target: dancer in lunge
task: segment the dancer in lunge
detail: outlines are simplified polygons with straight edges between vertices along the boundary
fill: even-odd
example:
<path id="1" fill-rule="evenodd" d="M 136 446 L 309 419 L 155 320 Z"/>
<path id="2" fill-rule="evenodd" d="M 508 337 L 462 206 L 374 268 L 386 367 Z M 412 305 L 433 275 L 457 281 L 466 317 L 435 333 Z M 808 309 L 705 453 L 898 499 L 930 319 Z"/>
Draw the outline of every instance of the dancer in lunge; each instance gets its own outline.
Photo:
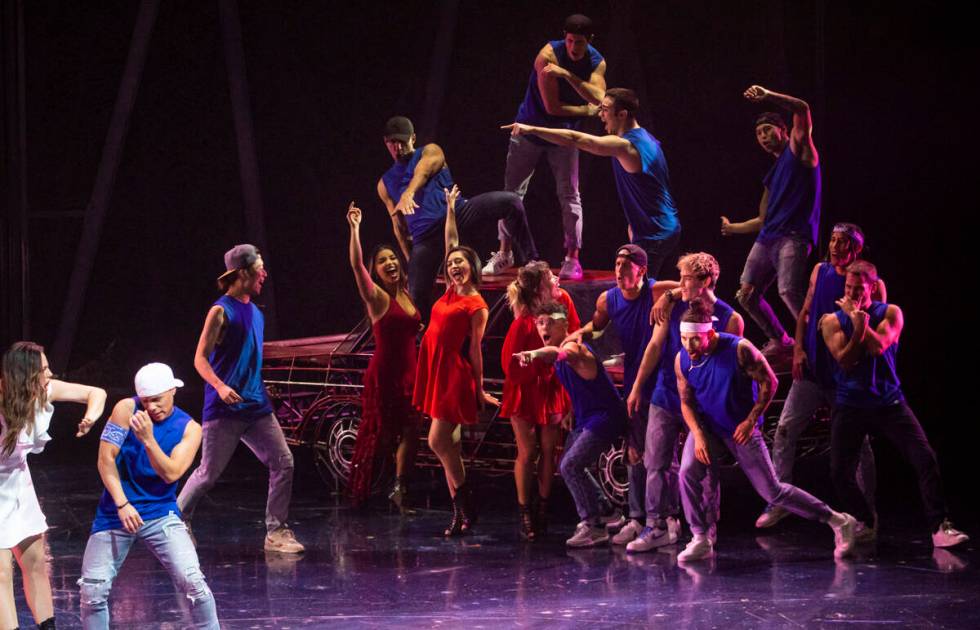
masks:
<path id="1" fill-rule="evenodd" d="M 796 324 L 792 371 L 793 381 L 780 415 L 773 446 L 772 455 L 777 474 L 781 482 L 791 483 L 797 444 L 800 435 L 819 408 L 832 408 L 836 398 L 835 361 L 825 345 L 818 325 L 823 316 L 838 309 L 837 301 L 843 298 L 847 267 L 860 257 L 865 242 L 864 234 L 856 224 L 840 223 L 833 227 L 829 244 L 828 261 L 819 263 L 812 269 L 806 298 Z M 867 438 L 862 448 L 857 480 L 870 504 L 874 504 L 875 484 L 875 460 Z M 768 505 L 756 522 L 756 527 L 764 528 L 773 526 L 789 515 L 788 511 Z M 856 537 L 860 542 L 874 539 L 876 529 L 875 523 L 858 522 Z M 873 300 L 886 302 L 884 283 L 879 279 L 874 288 Z"/>
<path id="2" fill-rule="evenodd" d="M 638 124 L 636 117 L 639 110 L 639 101 L 634 91 L 623 88 L 613 88 L 606 91 L 598 110 L 607 135 L 597 136 L 569 129 L 559 129 L 529 125 L 518 122 L 501 127 L 516 137 L 530 134 L 557 145 L 577 148 L 596 155 L 610 157 L 621 205 L 626 216 L 630 241 L 644 249 L 648 258 L 647 273 L 654 278 L 659 275 L 662 265 L 674 255 L 680 239 L 681 228 L 676 207 L 669 189 L 669 177 L 666 160 L 659 142 L 645 129 Z"/>
<path id="3" fill-rule="evenodd" d="M 598 107 L 605 92 L 606 62 L 600 53 L 590 45 L 594 32 L 592 19 L 576 13 L 565 20 L 564 39 L 551 41 L 542 47 L 535 58 L 524 98 L 515 117 L 515 122 L 552 128 L 580 129 L 584 120 L 598 113 Z M 510 137 L 506 163 L 504 189 L 518 194 L 523 200 L 534 172 L 542 157 L 546 157 L 551 168 L 562 213 L 565 255 L 559 275 L 561 279 L 580 280 L 583 275 L 579 254 L 582 243 L 583 213 L 579 191 L 579 156 L 577 147 L 556 145 L 536 137 L 515 135 Z M 512 256 L 505 252 L 497 252 L 483 269 L 485 274 L 513 264 Z M 506 236 L 505 226 L 500 225 L 500 237 Z"/>
<path id="4" fill-rule="evenodd" d="M 447 289 L 432 308 L 431 321 L 422 340 L 418 355 L 418 367 L 412 404 L 432 418 L 427 442 L 442 464 L 453 505 L 453 516 L 443 535 L 453 536 L 470 532 L 476 519 L 470 488 L 467 484 L 461 448 L 461 425 L 477 423 L 477 410 L 482 410 L 486 403 L 498 404 L 497 400 L 485 392 L 483 386 L 483 362 L 481 345 L 488 317 L 488 306 L 478 291 L 481 279 L 479 257 L 473 249 L 459 243 L 455 217 L 455 206 L 459 196 L 458 187 L 443 192 L 446 210 L 445 229 L 445 258 Z M 466 357 L 461 351 L 465 342 L 468 348 Z"/>
<path id="5" fill-rule="evenodd" d="M 184 383 L 175 378 L 170 367 L 161 363 L 151 363 L 140 369 L 134 379 L 136 396 L 121 400 L 116 404 L 101 436 L 98 459 L 98 469 L 105 488 L 98 506 L 84 554 L 79 584 L 82 621 L 85 630 L 108 629 L 110 625 L 108 600 L 113 582 L 135 541 L 142 540 L 167 571 L 180 594 L 187 599 L 193 628 L 219 629 L 214 597 L 205 580 L 192 539 L 180 516 L 176 494 L 178 481 L 191 465 L 202 441 L 202 427 L 174 403 L 176 389 Z"/>
<path id="6" fill-rule="evenodd" d="M 753 85 L 744 92 L 745 98 L 753 102 L 775 104 L 792 112 L 792 129 L 788 130 L 781 114 L 766 111 L 756 119 L 755 130 L 758 144 L 776 160 L 763 180 L 764 188 L 757 217 L 738 223 L 731 223 L 727 217 L 721 216 L 721 231 L 723 235 L 759 233 L 746 260 L 738 296 L 739 302 L 769 339 L 761 351 L 771 359 L 788 360 L 794 344 L 763 295 L 775 278 L 779 294 L 794 319 L 798 317 L 804 301 L 805 271 L 809 252 L 816 242 L 821 208 L 821 177 L 818 154 L 812 136 L 812 121 L 809 105 L 803 100 Z"/>
<path id="7" fill-rule="evenodd" d="M 52 594 L 47 568 L 45 546 L 46 519 L 40 508 L 27 463 L 27 455 L 40 453 L 51 438 L 48 433 L 55 402 L 72 402 L 86 404 L 86 409 L 77 429 L 76 437 L 83 437 L 102 415 L 107 394 L 103 389 L 53 379 L 43 347 L 28 341 L 15 342 L 4 354 L 0 368 L 0 624 L 4 628 L 18 628 L 13 588 L 13 562 L 15 558 L 21 570 L 25 595 L 35 621 L 42 630 L 53 630 L 55 626 Z"/>
<path id="8" fill-rule="evenodd" d="M 200 465 L 191 475 L 178 497 L 178 503 L 188 526 L 199 501 L 214 485 L 226 467 L 239 442 L 244 442 L 269 471 L 269 484 L 265 523 L 266 527 L 264 550 L 285 553 L 302 553 L 304 549 L 287 524 L 293 477 L 294 461 L 267 395 L 261 375 L 264 332 L 264 316 L 252 299 L 260 295 L 267 274 L 262 256 L 254 245 L 241 243 L 224 254 L 226 271 L 216 281 L 224 293 L 210 308 L 195 352 L 194 365 L 205 384 L 202 455 Z"/>
<path id="9" fill-rule="evenodd" d="M 573 498 L 580 520 L 574 533 L 565 543 L 570 547 L 589 547 L 608 542 L 609 536 L 601 518 L 597 489 L 587 469 L 593 465 L 599 455 L 613 444 L 622 434 L 627 423 L 625 406 L 601 362 L 588 344 L 567 339 L 569 331 L 567 313 L 562 305 L 552 302 L 540 306 L 536 313 L 536 327 L 545 345 L 537 349 L 518 353 L 519 362 L 530 366 L 535 360 L 548 364 L 554 364 L 556 373 L 572 400 L 575 422 L 574 427 L 568 438 L 560 465 L 560 472 Z"/>
<path id="10" fill-rule="evenodd" d="M 716 517 L 704 496 L 704 479 L 714 468 L 721 449 L 727 449 L 735 458 L 757 493 L 769 503 L 780 506 L 808 519 L 826 523 L 833 529 L 835 537 L 835 558 L 851 553 L 856 522 L 853 516 L 831 510 L 825 503 L 796 487 L 778 480 L 760 430 L 764 413 L 775 393 L 777 380 L 766 359 L 748 340 L 726 333 L 717 333 L 713 327 L 711 305 L 695 300 L 681 319 L 680 331 L 683 350 L 675 357 L 675 373 L 683 417 L 690 431 L 683 452 L 680 474 L 684 511 L 694 537 L 678 557 L 679 562 L 692 561 L 713 556 L 715 542 L 709 534 Z"/>
<path id="11" fill-rule="evenodd" d="M 397 439 L 395 486 L 388 496 L 401 509 L 408 509 L 408 477 L 412 471 L 418 444 L 419 415 L 412 405 L 417 359 L 415 340 L 420 330 L 420 316 L 407 290 L 407 277 L 402 259 L 394 247 L 384 244 L 376 247 L 371 256 L 371 271 L 364 266 L 360 237 L 361 211 L 352 201 L 348 209 L 347 218 L 350 228 L 349 258 L 359 293 L 372 324 L 375 348 L 363 377 L 362 414 L 354 450 L 349 491 L 354 505 L 362 505 L 369 496 L 376 465 L 389 457 Z"/>
<path id="12" fill-rule="evenodd" d="M 577 328 L 580 322 L 572 300 L 568 293 L 558 286 L 558 281 L 545 261 L 532 261 L 520 269 L 515 280 L 508 286 L 507 296 L 514 318 L 502 345 L 501 360 L 505 375 L 500 417 L 510 418 L 518 449 L 514 467 L 515 482 L 520 514 L 520 532 L 523 539 L 532 540 L 547 532 L 547 506 L 555 470 L 555 448 L 560 437 L 560 423 L 571 413 L 571 401 L 555 375 L 553 367 L 539 363 L 532 366 L 521 366 L 515 353 L 540 348 L 543 344 L 536 327 L 535 310 L 545 302 L 556 301 L 565 306 L 571 326 Z M 537 506 L 532 505 L 532 473 L 536 451 L 540 444 L 540 453 L 537 460 Z"/>
<path id="13" fill-rule="evenodd" d="M 726 332 L 741 337 L 744 325 L 741 316 L 714 294 L 721 268 L 716 259 L 708 253 L 699 252 L 683 255 L 677 265 L 680 275 L 680 288 L 668 291 L 657 301 L 656 309 L 661 316 L 645 349 L 627 404 L 632 418 L 641 412 L 649 415 L 645 438 L 644 462 L 646 466 L 646 526 L 637 538 L 626 546 L 628 552 L 644 552 L 677 542 L 680 529 L 679 517 L 681 510 L 679 490 L 677 448 L 679 435 L 684 426 L 673 361 L 681 349 L 680 321 L 692 301 L 699 300 L 713 307 L 712 326 L 716 332 Z M 705 481 L 707 502 L 716 522 L 719 506 L 718 479 L 711 474 Z M 654 384 L 652 396 L 644 391 Z"/>
<path id="14" fill-rule="evenodd" d="M 869 433 L 883 438 L 893 445 L 916 472 L 920 493 L 935 547 L 951 547 L 970 540 L 966 534 L 954 528 L 948 517 L 937 458 L 916 416 L 906 403 L 897 374 L 897 353 L 904 322 L 902 310 L 896 305 L 873 300 L 872 296 L 878 281 L 877 269 L 871 263 L 859 260 L 848 266 L 843 296 L 838 302 L 839 310 L 824 316 L 820 322 L 820 329 L 827 347 L 837 363 L 837 393 L 832 413 L 831 458 L 831 473 L 842 503 L 866 524 L 873 523 L 874 505 L 870 505 L 858 487 L 855 476 L 863 443 Z"/>

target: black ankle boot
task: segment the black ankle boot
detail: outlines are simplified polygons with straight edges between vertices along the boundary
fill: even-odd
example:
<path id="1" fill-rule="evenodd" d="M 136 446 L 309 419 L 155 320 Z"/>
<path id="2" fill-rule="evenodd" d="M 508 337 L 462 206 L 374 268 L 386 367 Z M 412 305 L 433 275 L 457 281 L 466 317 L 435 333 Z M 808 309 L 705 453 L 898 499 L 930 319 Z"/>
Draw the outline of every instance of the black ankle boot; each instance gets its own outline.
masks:
<path id="1" fill-rule="evenodd" d="M 459 507 L 459 496 L 458 496 L 452 500 L 452 517 L 449 526 L 444 531 L 444 536 L 449 537 L 460 536 L 463 532 L 463 514 Z"/>
<path id="2" fill-rule="evenodd" d="M 523 540 L 530 541 L 535 540 L 536 536 L 535 525 L 531 510 L 529 506 L 519 504 L 520 536 Z"/>
<path id="3" fill-rule="evenodd" d="M 459 509 L 461 516 L 461 532 L 465 534 L 471 531 L 472 527 L 476 524 L 477 516 L 475 505 L 470 487 L 465 482 L 457 488 L 456 495 L 456 503 Z"/>
<path id="4" fill-rule="evenodd" d="M 39 623 L 36 627 L 40 630 L 56 630 L 55 619 L 53 616 Z"/>
<path id="5" fill-rule="evenodd" d="M 543 497 L 539 497 L 536 508 L 535 515 L 535 520 L 536 532 L 539 537 L 548 534 L 548 499 Z"/>

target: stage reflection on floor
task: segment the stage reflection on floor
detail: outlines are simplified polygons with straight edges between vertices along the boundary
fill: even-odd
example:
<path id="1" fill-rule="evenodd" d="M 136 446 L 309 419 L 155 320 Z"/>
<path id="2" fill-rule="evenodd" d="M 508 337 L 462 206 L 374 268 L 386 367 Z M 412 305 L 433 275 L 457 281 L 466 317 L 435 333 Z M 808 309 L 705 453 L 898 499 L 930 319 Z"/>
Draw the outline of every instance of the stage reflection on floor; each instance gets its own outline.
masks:
<path id="1" fill-rule="evenodd" d="M 260 466 L 239 459 L 196 514 L 195 528 L 203 570 L 214 593 L 224 628 L 373 627 L 598 627 L 739 627 L 898 623 L 907 626 L 980 627 L 978 555 L 973 544 L 955 552 L 934 550 L 920 528 L 885 526 L 880 543 L 853 560 L 834 561 L 830 529 L 791 518 L 763 536 L 751 529 L 752 514 L 726 502 L 716 560 L 678 567 L 675 546 L 647 554 L 628 555 L 620 548 L 570 551 L 562 543 L 574 525 L 570 513 L 557 514 L 548 539 L 529 544 L 518 541 L 512 508 L 500 507 L 482 515 L 476 535 L 447 541 L 438 535 L 449 517 L 444 509 L 425 509 L 408 518 L 383 509 L 358 514 L 335 502 L 311 480 L 298 480 L 292 515 L 294 530 L 309 550 L 300 558 L 263 553 L 264 478 Z M 101 488 L 93 467 L 35 466 L 35 479 L 52 529 L 48 536 L 58 628 L 80 628 L 77 582 L 91 518 Z M 114 584 L 110 602 L 114 628 L 183 628 L 182 606 L 165 571 L 144 548 L 137 546 Z M 485 484 L 488 505 L 509 503 L 513 487 L 501 480 Z M 15 589 L 22 628 L 33 627 L 19 583 Z M 437 488 L 434 501 L 445 501 Z"/>

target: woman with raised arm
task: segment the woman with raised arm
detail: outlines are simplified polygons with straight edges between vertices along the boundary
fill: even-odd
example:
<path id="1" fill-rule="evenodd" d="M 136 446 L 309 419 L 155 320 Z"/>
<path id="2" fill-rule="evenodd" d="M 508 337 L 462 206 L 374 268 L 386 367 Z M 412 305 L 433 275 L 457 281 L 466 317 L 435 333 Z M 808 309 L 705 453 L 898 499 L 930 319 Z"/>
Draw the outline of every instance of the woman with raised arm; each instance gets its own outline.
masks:
<path id="1" fill-rule="evenodd" d="M 427 442 L 443 466 L 453 504 L 453 516 L 443 535 L 453 536 L 469 532 L 475 520 L 469 488 L 465 484 L 466 478 L 461 449 L 461 426 L 477 423 L 477 411 L 487 404 L 498 404 L 497 400 L 483 390 L 482 340 L 488 318 L 488 307 L 479 292 L 481 268 L 479 257 L 473 249 L 459 244 L 455 215 L 455 204 L 460 192 L 454 185 L 452 191 L 446 191 L 447 215 L 445 224 L 446 270 L 446 291 L 433 306 L 429 326 L 421 342 L 413 401 L 416 407 L 432 418 Z M 465 344 L 467 349 L 465 358 L 462 351 Z"/>
<path id="2" fill-rule="evenodd" d="M 102 389 L 53 379 L 43 348 L 30 341 L 15 342 L 3 356 L 0 371 L 0 627 L 18 628 L 13 591 L 13 559 L 17 560 L 22 573 L 26 598 L 38 628 L 55 629 L 52 594 L 45 561 L 44 533 L 48 528 L 37 498 L 26 459 L 29 453 L 40 453 L 51 438 L 48 434 L 54 402 L 74 402 L 87 405 L 75 437 L 81 437 L 87 433 L 103 413 L 107 393 Z"/>
<path id="3" fill-rule="evenodd" d="M 503 343 L 501 358 L 505 378 L 500 416 L 511 420 L 518 451 L 514 466 L 514 472 L 520 516 L 520 536 L 526 540 L 533 540 L 547 531 L 547 504 L 555 472 L 555 447 L 559 440 L 561 423 L 572 411 L 571 401 L 555 375 L 553 366 L 539 362 L 523 367 L 514 355 L 544 346 L 536 327 L 535 311 L 542 303 L 559 302 L 566 308 L 571 329 L 576 331 L 581 324 L 571 297 L 558 286 L 558 279 L 544 261 L 531 261 L 519 270 L 516 279 L 508 286 L 507 295 L 514 318 Z M 531 511 L 531 488 L 535 453 L 540 443 L 540 456 L 537 462 L 537 510 Z"/>
<path id="4" fill-rule="evenodd" d="M 389 456 L 398 435 L 400 439 L 396 453 L 396 483 L 388 497 L 402 510 L 407 509 L 407 479 L 412 470 L 417 449 L 419 416 L 412 404 L 417 358 L 415 340 L 420 328 L 420 314 L 408 294 L 405 267 L 396 247 L 386 244 L 377 245 L 372 253 L 370 273 L 364 264 L 359 231 L 363 212 L 352 202 L 348 209 L 347 218 L 350 228 L 349 258 L 359 293 L 372 324 L 375 348 L 363 378 L 362 415 L 352 461 L 350 496 L 355 506 L 362 505 L 369 497 L 376 464 Z"/>

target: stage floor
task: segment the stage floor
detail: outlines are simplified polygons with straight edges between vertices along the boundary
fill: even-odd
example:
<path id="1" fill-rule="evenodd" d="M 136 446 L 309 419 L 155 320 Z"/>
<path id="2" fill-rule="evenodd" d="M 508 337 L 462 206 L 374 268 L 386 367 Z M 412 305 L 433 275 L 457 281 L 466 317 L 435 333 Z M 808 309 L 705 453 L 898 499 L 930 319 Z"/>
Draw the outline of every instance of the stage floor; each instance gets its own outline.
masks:
<path id="1" fill-rule="evenodd" d="M 560 487 L 550 537 L 532 544 L 519 542 L 515 529 L 510 479 L 483 480 L 486 509 L 475 535 L 448 541 L 437 535 L 449 518 L 446 509 L 425 509 L 405 519 L 385 510 L 357 514 L 336 502 L 314 477 L 299 475 L 292 510 L 293 528 L 309 550 L 297 559 L 262 552 L 265 475 L 260 465 L 240 451 L 226 474 L 199 509 L 194 524 L 202 567 L 215 596 L 223 628 L 404 627 L 408 628 L 589 627 L 785 627 L 881 624 L 921 627 L 980 627 L 978 554 L 975 543 L 955 552 L 933 550 L 921 528 L 887 525 L 878 546 L 855 560 L 833 561 L 831 531 L 823 526 L 791 519 L 760 536 L 750 527 L 757 505 L 748 510 L 741 490 L 726 494 L 717 560 L 679 568 L 674 546 L 657 553 L 629 555 L 619 548 L 570 551 L 562 543 L 575 523 Z M 32 468 L 49 524 L 52 581 L 58 628 L 80 628 L 77 582 L 88 530 L 101 487 L 94 467 L 34 461 Z M 138 544 L 117 578 L 110 599 L 113 628 L 182 628 L 181 604 L 164 569 Z M 15 590 L 21 627 L 34 627 L 18 579 Z M 432 501 L 444 506 L 446 492 L 433 484 Z"/>

